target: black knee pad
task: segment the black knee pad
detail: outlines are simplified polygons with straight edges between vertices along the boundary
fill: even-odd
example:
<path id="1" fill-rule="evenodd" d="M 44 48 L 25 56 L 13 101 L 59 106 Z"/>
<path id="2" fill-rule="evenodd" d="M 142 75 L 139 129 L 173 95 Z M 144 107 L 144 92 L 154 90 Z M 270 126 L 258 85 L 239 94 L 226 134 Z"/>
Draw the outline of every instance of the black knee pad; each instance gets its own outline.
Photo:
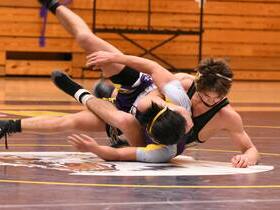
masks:
<path id="1" fill-rule="evenodd" d="M 118 74 L 111 77 L 110 76 L 110 80 L 114 83 L 119 84 L 123 86 L 131 86 L 139 79 L 140 73 L 137 71 L 127 66 L 125 66 L 122 71 Z"/>

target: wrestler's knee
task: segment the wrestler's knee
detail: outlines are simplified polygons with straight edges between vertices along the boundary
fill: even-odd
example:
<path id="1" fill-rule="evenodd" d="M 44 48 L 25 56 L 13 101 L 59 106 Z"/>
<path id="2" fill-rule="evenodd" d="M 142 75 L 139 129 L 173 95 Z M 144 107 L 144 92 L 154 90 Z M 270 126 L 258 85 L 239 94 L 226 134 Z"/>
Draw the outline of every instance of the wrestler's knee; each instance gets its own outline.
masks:
<path id="1" fill-rule="evenodd" d="M 73 129 L 77 128 L 79 124 L 78 120 L 75 119 L 77 118 L 61 117 L 57 120 L 57 122 L 56 126 L 58 130 L 66 130 Z"/>
<path id="2" fill-rule="evenodd" d="M 119 119 L 118 121 L 119 129 L 123 131 L 124 132 L 132 130 L 136 124 L 137 123 L 135 118 L 132 115 L 128 114 L 126 115 L 125 115 L 120 118 Z"/>
<path id="3" fill-rule="evenodd" d="M 86 46 L 91 43 L 95 35 L 93 34 L 89 31 L 80 31 L 76 36 L 76 40 L 80 45 L 85 46 Z"/>

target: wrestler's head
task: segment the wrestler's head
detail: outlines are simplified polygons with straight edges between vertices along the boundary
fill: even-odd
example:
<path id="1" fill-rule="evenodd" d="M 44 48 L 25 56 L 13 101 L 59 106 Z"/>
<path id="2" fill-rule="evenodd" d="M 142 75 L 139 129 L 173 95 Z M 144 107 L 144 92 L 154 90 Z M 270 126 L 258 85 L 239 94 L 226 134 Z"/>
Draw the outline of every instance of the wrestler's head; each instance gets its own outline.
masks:
<path id="1" fill-rule="evenodd" d="M 197 69 L 197 73 L 195 81 L 197 92 L 198 95 L 204 104 L 211 107 L 217 103 L 225 97 L 228 93 L 232 85 L 233 72 L 227 63 L 222 59 L 217 59 L 209 58 L 201 61 Z"/>
<path id="2" fill-rule="evenodd" d="M 144 113 L 143 114 L 139 120 L 141 123 L 146 125 L 146 128 L 149 134 L 155 143 L 167 145 L 177 144 L 184 134 L 186 125 L 185 127 L 186 122 L 185 118 L 178 113 L 169 109 L 166 107 L 161 107 L 155 103 L 152 103 L 152 106 Z"/>

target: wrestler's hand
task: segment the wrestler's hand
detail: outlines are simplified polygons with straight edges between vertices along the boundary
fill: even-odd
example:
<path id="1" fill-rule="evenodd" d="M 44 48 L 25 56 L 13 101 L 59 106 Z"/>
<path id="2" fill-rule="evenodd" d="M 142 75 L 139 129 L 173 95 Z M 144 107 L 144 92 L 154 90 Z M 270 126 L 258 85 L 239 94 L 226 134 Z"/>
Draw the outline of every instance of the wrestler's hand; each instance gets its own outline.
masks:
<path id="1" fill-rule="evenodd" d="M 253 164 L 250 164 L 248 156 L 245 154 L 241 154 L 243 155 L 238 155 L 234 156 L 231 160 L 232 166 L 236 168 L 245 168 Z"/>
<path id="2" fill-rule="evenodd" d="M 68 136 L 68 142 L 78 150 L 82 152 L 91 152 L 93 148 L 97 147 L 99 146 L 96 141 L 92 138 L 84 134 L 76 135 L 78 134 L 74 134 L 70 136 Z"/>
<path id="3" fill-rule="evenodd" d="M 86 67 L 90 68 L 91 67 L 99 67 L 105 64 L 111 63 L 114 62 L 114 57 L 119 54 L 105 51 L 99 51 L 91 54 L 86 57 L 87 61 L 86 63 Z"/>

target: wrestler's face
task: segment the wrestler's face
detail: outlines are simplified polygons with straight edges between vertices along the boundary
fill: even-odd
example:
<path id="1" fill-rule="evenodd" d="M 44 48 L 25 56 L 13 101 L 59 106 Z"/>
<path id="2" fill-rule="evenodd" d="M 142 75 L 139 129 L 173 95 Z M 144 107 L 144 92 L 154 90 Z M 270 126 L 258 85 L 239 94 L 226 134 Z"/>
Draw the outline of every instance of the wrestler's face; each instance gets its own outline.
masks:
<path id="1" fill-rule="evenodd" d="M 212 107 L 221 101 L 224 97 L 219 95 L 215 92 L 209 91 L 197 91 L 197 93 L 200 99 L 203 103 L 205 105 L 208 107 Z"/>

